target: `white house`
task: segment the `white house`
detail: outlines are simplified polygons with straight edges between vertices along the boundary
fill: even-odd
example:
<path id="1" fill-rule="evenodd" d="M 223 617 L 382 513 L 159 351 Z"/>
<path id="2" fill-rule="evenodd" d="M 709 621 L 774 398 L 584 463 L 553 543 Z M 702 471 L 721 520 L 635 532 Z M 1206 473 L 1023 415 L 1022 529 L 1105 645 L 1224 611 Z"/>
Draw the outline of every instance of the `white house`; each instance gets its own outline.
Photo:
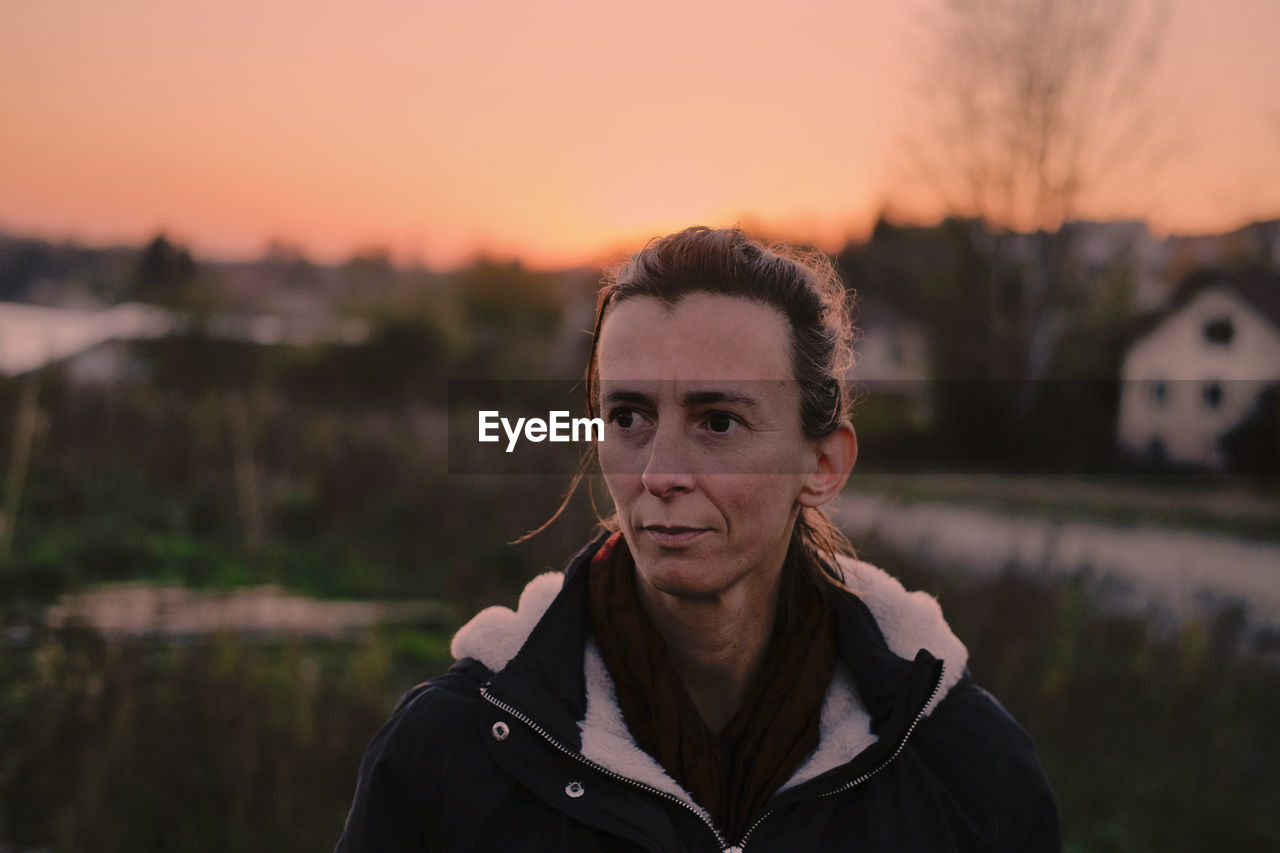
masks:
<path id="1" fill-rule="evenodd" d="M 1264 388 L 1280 380 L 1280 279 L 1274 276 L 1246 276 L 1201 272 L 1189 278 L 1179 291 L 1170 310 L 1132 343 L 1121 368 L 1123 387 L 1118 424 L 1118 441 L 1121 451 L 1132 458 L 1184 466 L 1219 469 L 1225 462 L 1219 439 L 1250 413 Z"/>

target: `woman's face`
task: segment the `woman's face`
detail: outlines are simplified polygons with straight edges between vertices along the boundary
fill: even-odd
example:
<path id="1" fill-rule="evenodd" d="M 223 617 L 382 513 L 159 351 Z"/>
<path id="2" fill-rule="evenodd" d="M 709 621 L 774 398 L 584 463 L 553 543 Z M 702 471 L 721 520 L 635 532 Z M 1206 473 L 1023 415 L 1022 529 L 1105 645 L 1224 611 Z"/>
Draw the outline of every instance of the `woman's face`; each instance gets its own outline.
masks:
<path id="1" fill-rule="evenodd" d="M 659 591 L 679 597 L 721 596 L 735 588 L 771 592 L 784 559 L 806 481 L 817 465 L 816 445 L 802 433 L 799 395 L 790 364 L 790 337 L 787 321 L 776 309 L 734 297 L 698 293 L 669 308 L 649 297 L 628 299 L 609 308 L 601 328 L 598 352 L 600 411 L 606 422 L 604 441 L 599 444 L 599 462 L 642 581 Z"/>

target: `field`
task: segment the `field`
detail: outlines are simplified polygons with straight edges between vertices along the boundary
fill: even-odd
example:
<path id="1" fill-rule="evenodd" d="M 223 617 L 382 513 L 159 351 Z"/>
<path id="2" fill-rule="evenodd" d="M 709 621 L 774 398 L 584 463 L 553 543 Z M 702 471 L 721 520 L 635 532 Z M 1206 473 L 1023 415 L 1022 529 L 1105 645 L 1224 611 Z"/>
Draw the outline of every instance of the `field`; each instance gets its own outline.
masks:
<path id="1" fill-rule="evenodd" d="M 447 393 L 431 359 L 455 344 L 412 326 L 391 326 L 367 348 L 350 352 L 268 350 L 196 338 L 154 343 L 139 352 L 151 365 L 148 382 L 111 389 L 74 388 L 54 374 L 43 378 L 26 482 L 7 496 L 9 551 L 0 573 L 0 850 L 303 851 L 329 848 L 341 830 L 362 750 L 404 690 L 444 669 L 451 629 L 485 604 L 511 604 L 528 577 L 561 564 L 585 538 L 595 516 L 582 493 L 547 532 L 520 547 L 506 544 L 550 517 L 568 481 L 567 472 L 504 477 L 450 474 L 441 409 Z M 1069 851 L 1280 849 L 1274 708 L 1280 707 L 1280 671 L 1273 646 L 1240 644 L 1241 616 L 1230 608 L 1169 633 L 1140 618 L 1106 612 L 1079 578 L 1034 581 L 996 566 L 978 578 L 944 563 L 928 566 L 875 541 L 858 543 L 866 555 L 938 598 L 970 652 L 973 672 L 1032 733 L 1060 801 Z M 118 582 L 178 584 L 192 590 L 235 590 L 266 585 L 321 599 L 438 601 L 446 615 L 427 625 L 384 626 L 353 639 L 307 640 L 215 634 L 168 642 L 106 638 L 82 626 L 44 627 L 44 611 L 66 594 Z M 1182 475 L 1094 477 L 868 473 L 855 476 L 850 489 L 1117 524 L 1154 524 L 1275 540 L 1280 497 L 1251 481 Z M 0 424 L 16 423 L 23 388 L 0 382 Z M 475 352 L 450 356 L 484 376 L 500 371 Z M 12 472 L 16 444 L 0 446 L 4 471 Z"/>
<path id="2" fill-rule="evenodd" d="M 175 644 L 109 642 L 86 629 L 42 630 L 25 643 L 4 646 L 0 661 L 0 835 L 19 848 L 119 851 L 143 849 L 275 851 L 327 849 L 340 832 L 361 751 L 401 691 L 447 666 L 448 629 L 400 628 L 379 629 L 355 643 L 250 642 L 228 634 Z M 1188 625 L 1175 636 L 1154 636 L 1142 620 L 1105 614 L 1095 607 L 1082 583 L 1046 585 L 1009 573 L 978 581 L 935 567 L 908 565 L 873 543 L 877 559 L 908 583 L 937 593 L 954 628 L 971 650 L 971 670 L 1031 732 L 1060 801 L 1068 851 L 1275 849 L 1280 833 L 1269 807 L 1280 798 L 1280 781 L 1271 765 L 1280 741 L 1269 711 L 1280 704 L 1280 671 L 1273 656 L 1237 653 L 1239 623 L 1229 611 L 1211 623 Z"/>

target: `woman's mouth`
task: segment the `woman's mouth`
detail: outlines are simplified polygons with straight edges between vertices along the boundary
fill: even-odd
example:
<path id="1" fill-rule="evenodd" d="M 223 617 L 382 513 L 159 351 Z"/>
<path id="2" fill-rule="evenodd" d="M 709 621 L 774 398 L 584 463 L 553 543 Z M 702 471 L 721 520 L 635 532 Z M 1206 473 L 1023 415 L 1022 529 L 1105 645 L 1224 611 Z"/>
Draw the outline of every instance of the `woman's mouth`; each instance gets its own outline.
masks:
<path id="1" fill-rule="evenodd" d="M 695 528 L 679 526 L 650 525 L 642 528 L 660 547 L 669 548 L 675 548 L 687 545 L 707 531 L 705 528 Z"/>

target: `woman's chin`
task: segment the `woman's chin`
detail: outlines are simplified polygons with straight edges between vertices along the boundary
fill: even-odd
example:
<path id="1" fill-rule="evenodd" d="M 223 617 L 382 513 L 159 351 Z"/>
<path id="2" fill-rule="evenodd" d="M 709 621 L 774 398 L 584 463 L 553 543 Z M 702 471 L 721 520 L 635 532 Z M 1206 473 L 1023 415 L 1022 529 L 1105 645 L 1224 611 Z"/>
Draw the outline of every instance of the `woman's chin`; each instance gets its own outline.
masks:
<path id="1" fill-rule="evenodd" d="M 732 574 L 716 568 L 710 561 L 683 554 L 660 555 L 650 560 L 637 559 L 637 571 L 644 583 L 653 589 L 666 595 L 678 598 L 706 598 L 718 596 L 737 580 Z"/>

